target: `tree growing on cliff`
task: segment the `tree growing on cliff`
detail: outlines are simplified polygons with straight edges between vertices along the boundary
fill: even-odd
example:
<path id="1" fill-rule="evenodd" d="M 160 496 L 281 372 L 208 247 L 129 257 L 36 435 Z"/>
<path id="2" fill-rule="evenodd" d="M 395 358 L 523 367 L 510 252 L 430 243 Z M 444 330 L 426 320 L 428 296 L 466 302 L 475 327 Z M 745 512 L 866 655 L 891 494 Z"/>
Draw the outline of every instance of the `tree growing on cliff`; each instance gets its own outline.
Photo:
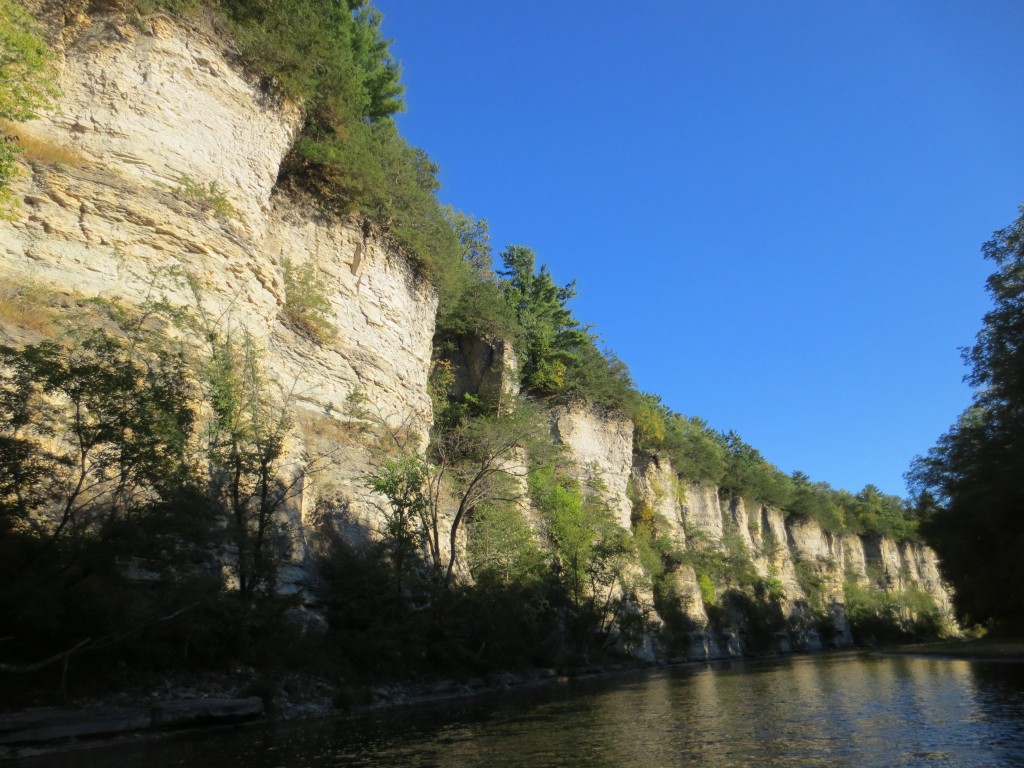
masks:
<path id="1" fill-rule="evenodd" d="M 248 599 L 261 592 L 273 594 L 276 581 L 278 553 L 283 543 L 277 514 L 286 502 L 291 488 L 280 477 L 285 440 L 292 426 L 291 412 L 286 403 L 278 402 L 271 392 L 255 342 L 248 333 L 211 330 L 208 335 L 211 354 L 205 368 L 203 379 L 212 416 L 207 428 L 212 497 L 216 504 L 226 512 L 229 532 L 236 551 L 235 564 L 239 595 Z"/>
<path id="2" fill-rule="evenodd" d="M 118 638 L 167 601 L 191 560 L 191 545 L 204 540 L 209 522 L 188 446 L 196 424 L 194 394 L 182 355 L 165 345 L 148 351 L 96 330 L 78 342 L 66 345 L 48 341 L 18 349 L 0 347 L 0 636 L 5 636 L 4 655 L 30 659 L 69 648 L 94 647 L 99 637 Z M 133 564 L 162 579 L 139 594 L 128 575 Z"/>
<path id="3" fill-rule="evenodd" d="M 450 584 L 456 568 L 459 530 L 482 505 L 504 502 L 513 503 L 525 495 L 522 485 L 528 477 L 525 454 L 542 455 L 548 435 L 544 415 L 529 403 L 506 403 L 482 414 L 467 418 L 434 436 L 429 453 L 434 467 L 430 481 L 431 509 L 430 530 L 430 547 L 434 557 L 439 559 L 438 521 L 446 486 L 454 491 L 455 504 L 451 519 L 448 545 L 449 557 L 444 569 L 444 584 Z"/>
<path id="4" fill-rule="evenodd" d="M 492 269 L 490 238 L 487 221 L 479 220 L 468 214 L 445 206 L 444 215 L 458 242 L 458 251 L 461 257 L 444 275 L 443 284 L 439 284 L 439 297 L 434 344 L 435 350 L 443 353 L 456 347 L 459 340 L 466 338 L 492 339 L 496 338 L 513 339 L 518 333 L 518 326 L 513 312 L 504 301 L 498 279 Z"/>
<path id="5" fill-rule="evenodd" d="M 593 636 L 603 644 L 613 640 L 612 629 L 624 615 L 629 590 L 626 577 L 634 546 L 628 532 L 617 524 L 610 510 L 597 494 L 585 494 L 577 482 L 559 473 L 552 463 L 531 474 L 530 491 L 532 500 L 546 522 L 548 536 L 558 563 L 557 571 L 566 600 L 568 629 L 577 651 L 582 653 Z"/>
<path id="6" fill-rule="evenodd" d="M 409 453 L 386 461 L 381 469 L 367 479 L 368 487 L 387 498 L 390 509 L 384 513 L 384 524 L 379 532 L 381 536 L 380 548 L 393 567 L 393 580 L 397 594 L 401 596 L 406 575 L 415 563 L 419 552 L 419 545 L 425 533 L 426 514 L 430 503 L 425 487 L 428 470 L 425 464 L 417 455 Z"/>
<path id="7" fill-rule="evenodd" d="M 569 367 L 576 359 L 579 348 L 589 343 L 590 338 L 585 328 L 574 319 L 566 304 L 575 294 L 575 282 L 561 287 L 555 284 L 546 266 L 542 265 L 539 271 L 535 270 L 536 255 L 527 247 L 511 245 L 502 253 L 503 269 L 498 273 L 503 279 L 502 285 L 506 300 L 515 312 L 522 336 L 520 347 L 523 383 L 526 388 L 544 394 L 559 393 L 565 386 Z"/>
<path id="8" fill-rule="evenodd" d="M 623 413 L 630 413 L 643 406 L 643 398 L 635 389 L 627 365 L 609 350 L 600 348 L 600 339 L 574 317 L 566 304 L 575 294 L 575 281 L 563 286 L 557 286 L 544 264 L 536 271 L 536 255 L 527 247 L 511 245 L 502 254 L 504 268 L 498 272 L 507 305 L 514 313 L 518 327 L 515 346 L 522 366 L 522 381 L 524 388 L 539 395 L 583 400 Z"/>
<path id="9" fill-rule="evenodd" d="M 138 358 L 128 345 L 102 331 L 92 332 L 75 348 L 48 341 L 19 350 L 0 346 L 0 422 L 0 449 L 4 471 L 0 476 L 0 523 L 6 531 L 30 531 L 40 538 L 41 548 L 48 548 L 62 537 L 102 523 L 111 517 L 128 515 L 157 498 L 166 498 L 191 473 L 186 447 L 195 422 L 190 387 L 181 356 L 164 351 L 149 360 Z"/>
<path id="10" fill-rule="evenodd" d="M 757 449 L 745 442 L 737 433 L 731 431 L 724 435 L 723 441 L 726 448 L 726 466 L 722 482 L 722 488 L 736 495 L 754 499 L 779 508 L 786 507 L 792 495 L 793 485 L 791 479 L 766 461 Z"/>
<path id="11" fill-rule="evenodd" d="M 51 106 L 58 93 L 52 66 L 53 55 L 43 39 L 42 32 L 29 14 L 12 0 L 0 0 L 0 121 L 25 121 L 36 117 L 40 111 Z M 8 215 L 10 203 L 9 185 L 16 172 L 15 159 L 18 149 L 17 138 L 11 133 L 13 126 L 0 124 L 0 216 Z"/>
<path id="12" fill-rule="evenodd" d="M 941 558 L 945 575 L 954 583 L 957 611 L 968 621 L 989 623 L 1019 631 L 1024 628 L 1024 591 L 1006 588 L 1024 581 L 1024 474 L 1024 303 L 1024 206 L 1013 224 L 996 232 L 981 250 L 997 267 L 987 280 L 987 291 L 994 301 L 974 344 L 963 353 L 971 369 L 964 379 L 975 388 L 973 403 L 925 456 L 916 458 L 907 477 L 919 497 L 928 491 L 939 505 L 923 523 L 922 532 Z"/>
<path id="13" fill-rule="evenodd" d="M 382 15 L 363 0 L 222 0 L 217 5 L 226 13 L 249 61 L 274 75 L 291 94 L 305 101 L 311 119 L 328 122 L 354 115 L 358 120 L 379 121 L 403 110 L 401 68 L 389 51 L 389 42 L 381 36 Z"/>
<path id="14" fill-rule="evenodd" d="M 439 584 L 447 587 L 452 583 L 459 563 L 460 536 L 464 526 L 482 506 L 504 502 L 514 502 L 524 495 L 515 481 L 525 481 L 528 472 L 523 452 L 532 448 L 535 454 L 542 454 L 547 434 L 542 414 L 528 403 L 508 404 L 497 410 L 472 402 L 468 408 L 456 401 L 443 413 L 438 414 L 425 461 L 407 452 L 399 459 L 386 462 L 382 470 L 369 478 L 369 485 L 388 499 L 392 512 L 386 515 L 385 541 L 397 552 L 407 547 L 413 533 L 424 548 L 430 568 Z M 409 563 L 409 557 L 403 554 L 403 563 Z"/>

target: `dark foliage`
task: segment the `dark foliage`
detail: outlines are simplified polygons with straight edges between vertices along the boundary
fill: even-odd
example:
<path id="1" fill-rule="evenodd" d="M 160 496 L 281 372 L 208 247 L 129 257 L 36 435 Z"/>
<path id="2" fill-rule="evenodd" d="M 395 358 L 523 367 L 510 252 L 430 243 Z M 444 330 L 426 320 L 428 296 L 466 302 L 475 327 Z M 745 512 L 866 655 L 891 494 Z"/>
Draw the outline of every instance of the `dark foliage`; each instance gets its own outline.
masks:
<path id="1" fill-rule="evenodd" d="M 971 368 L 966 380 L 976 388 L 973 403 L 927 455 L 916 459 L 907 477 L 918 492 L 918 506 L 927 516 L 921 530 L 941 557 L 945 575 L 953 582 L 957 609 L 964 620 L 1016 631 L 1024 630 L 1024 593 L 1006 586 L 1020 583 L 1024 576 L 1024 484 L 1024 340 L 1024 208 L 1021 215 L 1012 225 L 995 233 L 983 247 L 984 256 L 995 264 L 997 270 L 989 277 L 986 285 L 994 306 L 985 316 L 975 344 L 964 355 Z"/>

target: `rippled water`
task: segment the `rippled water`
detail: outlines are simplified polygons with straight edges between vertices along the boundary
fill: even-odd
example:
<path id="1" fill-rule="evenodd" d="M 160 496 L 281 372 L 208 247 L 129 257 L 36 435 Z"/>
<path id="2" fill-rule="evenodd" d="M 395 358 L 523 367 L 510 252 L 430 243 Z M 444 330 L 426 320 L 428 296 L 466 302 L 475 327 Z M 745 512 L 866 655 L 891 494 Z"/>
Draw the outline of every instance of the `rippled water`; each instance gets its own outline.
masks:
<path id="1" fill-rule="evenodd" d="M 886 658 L 844 655 L 803 657 L 673 669 L 645 675 L 572 684 L 532 692 L 461 701 L 453 705 L 307 723 L 248 728 L 157 740 L 129 748 L 74 753 L 48 760 L 46 764 L 79 767 L 247 766 L 253 768 L 296 768 L 303 766 L 836 766 L 894 768 L 898 766 L 1024 766 L 1024 665 L 900 657 Z"/>

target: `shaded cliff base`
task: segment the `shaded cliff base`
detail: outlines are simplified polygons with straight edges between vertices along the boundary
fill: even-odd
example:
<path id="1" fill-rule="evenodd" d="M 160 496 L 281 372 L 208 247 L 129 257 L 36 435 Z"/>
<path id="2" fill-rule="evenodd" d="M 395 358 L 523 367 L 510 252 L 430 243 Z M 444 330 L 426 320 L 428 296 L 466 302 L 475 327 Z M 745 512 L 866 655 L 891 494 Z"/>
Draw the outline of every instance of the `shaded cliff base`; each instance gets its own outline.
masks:
<path id="1" fill-rule="evenodd" d="M 173 638 L 137 640 L 132 647 L 68 658 L 68 662 L 6 677 L 10 684 L 0 698 L 0 746 L 11 741 L 2 734 L 36 713 L 52 713 L 59 727 L 39 741 L 66 741 L 77 735 L 60 732 L 59 722 L 81 730 L 81 722 L 97 720 L 96 734 L 113 725 L 115 732 L 215 724 L 229 719 L 266 716 L 288 719 L 318 717 L 355 708 L 396 706 L 493 691 L 502 691 L 626 671 L 822 651 L 826 647 L 848 651 L 847 644 L 825 641 L 817 630 L 776 631 L 759 639 L 737 628 L 692 630 L 686 637 L 689 653 L 670 657 L 663 646 L 650 660 L 626 654 L 621 647 L 591 648 L 586 658 L 553 649 L 537 649 L 534 664 L 548 662 L 552 666 L 533 666 L 525 659 L 506 669 L 479 660 L 461 652 L 453 630 L 446 637 L 436 622 L 408 617 L 403 627 L 365 639 L 367 656 L 358 669 L 340 658 L 355 639 L 299 619 L 301 615 L 284 601 L 249 615 L 243 623 L 264 629 L 247 637 L 250 647 L 233 649 L 235 662 L 222 647 L 217 662 L 210 665 L 140 662 L 132 654 L 145 654 L 144 645 L 173 643 Z M 1008 656 L 1024 644 L 1005 641 L 953 642 L 907 645 L 907 653 L 932 652 L 938 655 L 956 655 L 955 648 L 977 648 Z M 217 628 L 193 624 L 188 633 L 211 640 L 219 630 L 221 642 L 239 628 L 227 620 Z M 455 623 L 474 608 L 466 601 L 461 607 L 448 606 L 446 617 Z M 214 706 L 220 714 L 204 714 L 204 707 Z M 384 664 L 372 665 L 368 660 L 372 653 Z M 175 717 L 160 715 L 168 707 Z M 262 705 L 251 707 L 254 696 Z"/>

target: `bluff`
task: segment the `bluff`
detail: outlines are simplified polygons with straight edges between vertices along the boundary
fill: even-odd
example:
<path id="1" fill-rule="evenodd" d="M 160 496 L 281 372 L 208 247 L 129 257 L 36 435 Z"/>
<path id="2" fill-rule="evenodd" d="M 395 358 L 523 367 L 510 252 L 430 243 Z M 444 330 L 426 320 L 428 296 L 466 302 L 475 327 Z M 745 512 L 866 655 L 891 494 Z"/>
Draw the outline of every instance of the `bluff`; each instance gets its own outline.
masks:
<path id="1" fill-rule="evenodd" d="M 377 539 L 387 524 L 390 500 L 367 483 L 399 449 L 423 450 L 434 418 L 430 384 L 438 293 L 383 232 L 360 218 L 343 219 L 320 210 L 315 200 L 278 183 L 281 165 L 297 136 L 303 110 L 246 70 L 201 15 L 190 23 L 159 14 L 142 18 L 116 10 L 64 14 L 50 25 L 59 60 L 60 107 L 16 129 L 31 148 L 12 190 L 22 209 L 13 221 L 0 221 L 0 272 L 5 310 L 0 336 L 6 344 L 23 345 L 54 335 L 68 337 L 101 320 L 94 301 L 144 308 L 153 302 L 199 315 L 220 334 L 244 334 L 261 359 L 269 386 L 292 417 L 279 470 L 294 491 L 273 514 L 286 534 L 275 581 L 279 591 L 301 594 L 315 611 L 314 568 L 326 531 L 358 546 Z M 614 618 L 620 649 L 644 657 L 712 658 L 758 651 L 784 651 L 852 645 L 850 602 L 886 597 L 909 626 L 930 606 L 946 627 L 952 627 L 950 599 L 933 552 L 921 543 L 829 533 L 814 522 L 679 476 L 670 459 L 635 448 L 630 419 L 572 401 L 550 408 L 550 430 L 583 487 L 603 501 L 627 536 L 655 535 L 668 543 L 655 567 L 634 554 L 629 577 L 615 586 L 623 610 Z M 452 387 L 487 401 L 517 393 L 512 344 L 468 338 L 457 353 L 446 352 L 455 375 Z M 318 338 L 289 314 L 296 271 L 309 265 L 320 275 L 330 332 Z M 543 516 L 529 501 L 524 479 L 520 485 L 522 514 L 544 538 Z M 449 504 L 442 515 L 440 540 L 445 542 L 457 509 Z M 231 549 L 214 553 L 230 578 Z M 168 325 L 168 335 L 189 333 Z M 202 349 L 202 334 L 188 342 Z M 467 546 L 461 531 L 455 546 Z"/>
<path id="2" fill-rule="evenodd" d="M 897 603 L 896 611 L 909 628 L 919 618 L 923 608 L 932 608 L 944 631 L 956 632 L 950 590 L 943 580 L 935 552 L 923 543 L 824 531 L 816 521 L 792 516 L 758 501 L 721 493 L 716 486 L 691 482 L 678 474 L 667 457 L 632 450 L 632 425 L 620 417 L 583 406 L 554 413 L 555 432 L 576 458 L 584 482 L 598 473 L 604 480 L 600 491 L 609 495 L 623 525 L 635 531 L 644 520 L 683 551 L 680 564 L 666 577 L 670 588 L 639 595 L 671 627 L 672 613 L 685 619 L 683 636 L 675 638 L 676 651 L 687 658 L 715 658 L 753 651 L 783 652 L 849 646 L 872 637 L 865 626 L 856 639 L 851 628 L 867 595 L 887 595 Z M 759 623 L 766 608 L 781 618 L 768 638 Z M 750 599 L 760 607 L 751 611 Z"/>
<path id="3" fill-rule="evenodd" d="M 35 149 L 14 188 L 23 210 L 14 221 L 0 223 L 0 269 L 12 302 L 17 302 L 17 288 L 28 286 L 43 305 L 97 297 L 139 305 L 151 298 L 202 311 L 224 330 L 251 335 L 275 388 L 287 397 L 296 415 L 285 462 L 289 472 L 304 476 L 308 461 L 329 462 L 329 470 L 300 481 L 302 493 L 282 511 L 294 533 L 291 560 L 299 566 L 306 555 L 304 544 L 318 506 L 344 512 L 338 519 L 356 535 L 371 536 L 380 502 L 362 482 L 374 463 L 367 440 L 354 439 L 353 418 L 344 414 L 354 392 L 369 402 L 381 428 L 425 436 L 431 420 L 431 402 L 426 389 L 437 300 L 433 288 L 416 276 L 406 260 L 358 223 L 325 219 L 308 201 L 298 201 L 276 187 L 280 164 L 296 135 L 300 110 L 271 96 L 229 62 L 213 31 L 199 24 L 186 28 L 161 15 L 149 16 L 143 29 L 121 14 L 74 17 L 61 32 L 60 107 L 53 115 L 17 127 Z M 315 264 L 326 284 L 334 337 L 321 345 L 286 320 L 286 264 Z M 9 341 L 28 341 L 39 335 L 8 322 L 2 332 Z M 61 163 L 30 159 L 59 149 L 65 153 Z"/>

